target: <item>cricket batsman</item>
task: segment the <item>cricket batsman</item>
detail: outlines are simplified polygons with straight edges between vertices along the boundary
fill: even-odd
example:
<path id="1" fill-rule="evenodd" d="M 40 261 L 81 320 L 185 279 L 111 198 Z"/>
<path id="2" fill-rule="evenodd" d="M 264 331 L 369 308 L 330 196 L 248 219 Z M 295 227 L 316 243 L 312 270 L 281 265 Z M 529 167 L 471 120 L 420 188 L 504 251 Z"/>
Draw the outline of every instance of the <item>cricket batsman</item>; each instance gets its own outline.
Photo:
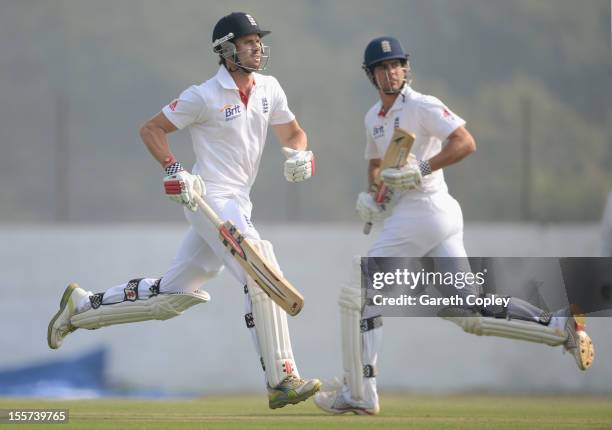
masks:
<path id="1" fill-rule="evenodd" d="M 364 223 L 383 222 L 382 231 L 369 250 L 368 257 L 432 257 L 442 264 L 457 264 L 458 267 L 444 269 L 456 272 L 466 270 L 467 255 L 463 243 L 463 219 L 460 204 L 449 194 L 442 168 L 458 163 L 476 150 L 475 140 L 465 127 L 466 122 L 435 97 L 419 93 L 410 87 L 410 65 L 407 54 L 395 37 L 380 37 L 370 41 L 365 50 L 363 68 L 369 80 L 378 91 L 379 100 L 365 115 L 366 141 L 365 157 L 368 163 L 369 192 L 359 193 L 356 209 Z M 364 415 L 377 415 L 380 409 L 376 383 L 378 354 L 382 339 L 382 318 L 375 306 L 364 306 L 360 290 L 361 268 L 357 258 L 348 283 L 341 291 L 339 298 L 344 376 L 342 386 L 336 390 L 320 392 L 315 397 L 315 404 L 333 415 L 348 412 Z M 592 364 L 594 352 L 591 340 L 584 330 L 584 322 L 565 309 L 551 314 L 517 298 L 512 298 L 506 308 L 496 310 L 486 309 L 450 309 L 443 315 L 469 333 L 519 339 L 551 345 L 560 345 L 572 353 L 580 369 L 585 370 Z M 397 127 L 410 132 L 415 138 L 408 161 L 404 166 L 381 169 L 381 162 Z M 375 199 L 378 189 L 372 189 L 379 176 L 391 191 L 380 204 Z M 465 288 L 460 295 L 470 293 Z M 455 259 L 439 257 L 461 257 Z"/>
<path id="2" fill-rule="evenodd" d="M 195 196 L 202 197 L 223 220 L 230 220 L 272 265 L 280 272 L 271 242 L 262 239 L 250 219 L 252 207 L 250 192 L 258 171 L 269 125 L 274 129 L 285 155 L 284 176 L 290 182 L 298 182 L 308 179 L 314 172 L 314 154 L 307 150 L 307 137 L 289 108 L 286 95 L 276 78 L 257 73 L 265 69 L 269 56 L 269 47 L 262 44 L 262 38 L 271 32 L 261 29 L 255 19 L 247 13 L 235 12 L 221 18 L 213 28 L 212 49 L 219 59 L 219 68 L 215 76 L 200 85 L 190 86 L 140 128 L 140 138 L 164 170 L 164 189 L 169 198 L 183 205 L 185 215 L 190 225 L 171 266 L 161 278 L 135 278 L 96 295 L 72 283 L 64 290 L 59 309 L 48 325 L 48 344 L 51 349 L 58 349 L 67 335 L 78 329 L 94 329 L 111 325 L 156 319 L 165 320 L 179 315 L 192 306 L 209 301 L 209 294 L 200 288 L 226 266 L 245 291 L 245 322 L 252 334 L 256 350 L 265 374 L 270 408 L 279 408 L 306 400 L 320 389 L 320 380 L 301 378 L 293 355 L 286 315 L 243 270 L 218 239 L 218 232 L 198 209 Z M 190 174 L 170 151 L 166 135 L 186 127 L 190 132 L 196 161 Z"/>

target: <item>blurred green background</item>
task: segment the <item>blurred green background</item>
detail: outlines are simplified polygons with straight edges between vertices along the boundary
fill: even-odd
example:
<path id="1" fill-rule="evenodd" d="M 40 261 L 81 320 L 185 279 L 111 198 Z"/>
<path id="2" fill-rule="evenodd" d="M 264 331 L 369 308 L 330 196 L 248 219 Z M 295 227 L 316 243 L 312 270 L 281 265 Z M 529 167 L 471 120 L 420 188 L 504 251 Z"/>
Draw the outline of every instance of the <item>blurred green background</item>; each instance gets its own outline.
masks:
<path id="1" fill-rule="evenodd" d="M 363 50 L 369 39 L 385 34 L 397 36 L 411 56 L 415 90 L 436 95 L 467 121 L 479 147 L 473 157 L 445 170 L 451 193 L 461 202 L 466 220 L 594 221 L 600 219 L 605 197 L 612 187 L 612 61 L 610 41 L 610 1 L 531 0 L 297 1 L 220 2 L 139 0 L 98 2 L 69 0 L 39 1 L 0 0 L 0 182 L 0 222 L 34 222 L 183 221 L 180 212 L 162 195 L 161 171 L 138 139 L 138 126 L 191 84 L 205 81 L 216 72 L 217 60 L 210 47 L 211 30 L 220 17 L 234 10 L 249 11 L 270 34 L 265 40 L 272 52 L 268 72 L 280 80 L 317 156 L 317 174 L 312 180 L 294 186 L 283 181 L 282 157 L 275 142 L 268 143 L 253 195 L 255 220 L 310 221 L 356 221 L 354 199 L 366 185 L 363 115 L 376 100 L 376 94 L 360 68 Z M 171 136 L 172 148 L 185 165 L 193 164 L 189 134 L 183 131 Z"/>

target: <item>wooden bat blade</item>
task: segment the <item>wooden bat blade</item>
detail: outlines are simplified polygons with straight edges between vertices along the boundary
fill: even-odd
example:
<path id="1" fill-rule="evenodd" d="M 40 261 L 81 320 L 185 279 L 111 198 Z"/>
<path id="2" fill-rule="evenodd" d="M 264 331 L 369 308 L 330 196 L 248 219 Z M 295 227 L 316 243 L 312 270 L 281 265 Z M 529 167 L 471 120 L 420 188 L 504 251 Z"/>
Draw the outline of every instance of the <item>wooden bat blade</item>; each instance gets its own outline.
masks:
<path id="1" fill-rule="evenodd" d="M 224 245 L 236 259 L 241 266 L 247 273 L 270 298 L 289 314 L 293 316 L 297 315 L 303 307 L 304 303 L 304 299 L 297 289 L 263 258 L 256 248 L 250 243 L 230 221 L 226 221 L 219 229 L 220 239 Z"/>
<path id="2" fill-rule="evenodd" d="M 398 168 L 402 167 L 407 163 L 410 152 L 416 137 L 415 135 L 401 128 L 395 128 L 392 138 L 381 162 L 380 172 L 385 169 L 393 167 Z M 377 191 L 374 200 L 379 204 L 384 202 L 388 189 L 379 175 L 374 181 Z M 371 232 L 372 223 L 366 223 L 362 232 L 367 235 Z"/>
<path id="3" fill-rule="evenodd" d="M 398 168 L 402 167 L 407 163 L 410 152 L 415 139 L 415 135 L 400 128 L 396 128 L 382 160 L 380 168 L 380 172 L 388 168 Z M 381 177 L 378 176 L 375 181 L 378 190 L 375 197 L 375 201 L 378 203 L 382 203 L 387 192 L 387 188 L 384 184 Z"/>
<path id="4" fill-rule="evenodd" d="M 410 151 L 415 140 L 415 135 L 397 127 L 394 132 L 388 147 L 387 148 L 381 164 L 381 170 L 392 167 L 398 168 L 404 166 L 407 162 Z"/>
<path id="5" fill-rule="evenodd" d="M 201 196 L 195 195 L 195 199 L 199 207 L 218 231 L 220 240 L 250 277 L 255 281 L 270 298 L 289 314 L 293 316 L 298 315 L 304 304 L 303 296 L 262 257 L 257 250 L 240 232 L 231 221 L 223 222 Z"/>

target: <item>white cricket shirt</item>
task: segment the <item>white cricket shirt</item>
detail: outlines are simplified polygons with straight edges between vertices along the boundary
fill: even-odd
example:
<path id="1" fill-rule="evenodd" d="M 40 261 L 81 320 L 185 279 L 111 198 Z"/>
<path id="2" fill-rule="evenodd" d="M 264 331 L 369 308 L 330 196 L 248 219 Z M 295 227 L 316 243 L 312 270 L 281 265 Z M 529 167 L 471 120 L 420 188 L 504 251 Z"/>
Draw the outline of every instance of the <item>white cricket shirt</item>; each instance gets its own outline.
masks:
<path id="1" fill-rule="evenodd" d="M 432 96 L 420 94 L 406 85 L 395 101 L 390 110 L 383 115 L 381 111 L 382 104 L 380 100 L 368 111 L 365 117 L 366 137 L 366 147 L 365 156 L 366 160 L 375 159 L 382 159 L 390 142 L 394 129 L 398 127 L 415 134 L 416 138 L 411 151 L 417 160 L 428 160 L 440 152 L 442 148 L 442 144 L 454 130 L 466 124 L 464 120 L 455 114 L 438 99 Z M 429 193 L 448 190 L 442 169 L 439 169 L 423 178 L 421 190 L 407 192 L 406 195 L 415 194 L 422 192 Z"/>
<path id="2" fill-rule="evenodd" d="M 165 116 L 179 129 L 188 128 L 191 135 L 196 161 L 192 173 L 201 175 L 207 188 L 208 194 L 230 194 L 234 192 L 244 193 L 248 195 L 256 177 L 267 134 L 268 125 L 284 124 L 293 121 L 295 117 L 288 107 L 286 95 L 275 77 L 253 73 L 255 81 L 246 106 L 241 99 L 239 91 L 233 79 L 225 67 L 221 65 L 216 75 L 200 85 L 188 87 L 180 96 L 162 109 Z"/>

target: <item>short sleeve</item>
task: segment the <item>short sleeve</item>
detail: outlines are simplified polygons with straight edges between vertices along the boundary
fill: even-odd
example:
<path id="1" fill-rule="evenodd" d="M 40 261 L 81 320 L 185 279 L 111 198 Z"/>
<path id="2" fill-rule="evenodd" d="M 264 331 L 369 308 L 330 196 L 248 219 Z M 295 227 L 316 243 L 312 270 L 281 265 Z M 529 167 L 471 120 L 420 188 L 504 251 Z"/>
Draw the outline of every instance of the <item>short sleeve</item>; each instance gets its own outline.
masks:
<path id="1" fill-rule="evenodd" d="M 270 124 L 273 125 L 285 124 L 294 120 L 295 116 L 289 108 L 286 95 L 282 88 L 276 79 L 272 77 L 272 94 L 274 98 L 271 104 L 272 108 L 270 115 Z"/>
<path id="2" fill-rule="evenodd" d="M 429 134 L 443 141 L 447 139 L 450 134 L 458 128 L 466 124 L 464 120 L 453 112 L 438 99 L 432 96 L 426 96 L 421 102 L 419 108 L 419 119 L 422 125 Z"/>
<path id="3" fill-rule="evenodd" d="M 169 121 L 173 123 L 178 129 L 182 129 L 187 126 L 194 123 L 203 122 L 205 119 L 205 103 L 203 98 L 194 85 L 181 93 L 179 97 L 167 105 L 162 108 L 162 111 Z"/>
<path id="4" fill-rule="evenodd" d="M 365 125 L 366 137 L 365 159 L 368 160 L 374 159 L 378 159 L 382 158 L 378 150 L 378 148 L 374 140 L 366 123 Z"/>

